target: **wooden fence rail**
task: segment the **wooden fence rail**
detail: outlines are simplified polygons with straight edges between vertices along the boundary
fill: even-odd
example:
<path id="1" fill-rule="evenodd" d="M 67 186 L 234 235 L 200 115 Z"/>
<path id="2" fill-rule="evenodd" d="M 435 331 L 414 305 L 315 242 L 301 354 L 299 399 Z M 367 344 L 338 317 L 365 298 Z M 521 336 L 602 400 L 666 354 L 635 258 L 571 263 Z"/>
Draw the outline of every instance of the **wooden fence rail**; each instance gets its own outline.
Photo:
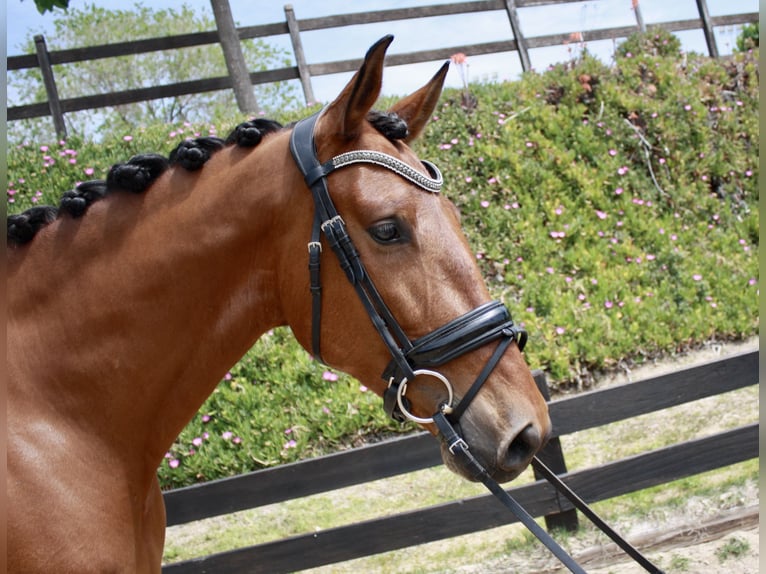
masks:
<path id="1" fill-rule="evenodd" d="M 353 71 L 361 64 L 361 58 L 307 65 L 303 52 L 301 33 L 339 27 L 431 17 L 482 12 L 503 12 L 508 19 L 513 37 L 507 40 L 426 50 L 389 56 L 386 63 L 391 66 L 446 59 L 457 51 L 472 56 L 503 52 L 517 52 L 524 71 L 531 69 L 529 49 L 566 44 L 570 39 L 569 33 L 527 37 L 523 34 L 523 9 L 528 7 L 569 3 L 583 0 L 483 0 L 477 1 L 337 15 L 317 18 L 297 19 L 291 6 L 285 6 L 285 22 L 237 28 L 235 41 L 278 35 L 290 35 L 297 66 L 252 73 L 245 80 L 254 85 L 296 79 L 300 79 L 307 103 L 314 101 L 311 77 Z M 85 61 L 220 43 L 220 30 L 48 52 L 43 36 L 36 36 L 37 53 L 7 57 L 7 71 L 39 68 L 46 80 L 47 101 L 10 107 L 7 111 L 8 121 L 48 116 L 52 116 L 59 137 L 66 137 L 64 114 L 77 111 L 102 108 L 164 98 L 234 88 L 230 76 L 206 78 L 179 83 L 101 94 L 59 99 L 52 66 Z M 758 12 L 710 17 L 705 0 L 696 0 L 700 18 L 650 24 L 671 31 L 703 29 L 711 57 L 719 55 L 713 31 L 716 27 L 758 22 Z M 586 42 L 625 37 L 638 30 L 647 28 L 638 6 L 635 11 L 637 25 L 593 30 L 570 30 L 582 33 Z"/>
<path id="2" fill-rule="evenodd" d="M 165 566 L 165 574 L 287 572 L 343 561 L 508 524 L 516 519 L 489 494 L 391 516 L 302 535 Z M 370 446 L 165 493 L 169 526 L 345 487 L 441 464 L 437 443 L 427 432 Z M 758 384 L 758 350 L 633 383 L 590 392 L 549 403 L 555 437 L 612 423 L 711 396 Z M 564 479 L 588 502 L 606 499 L 758 457 L 758 423 L 566 474 Z M 549 484 L 540 481 L 509 490 L 532 515 L 542 516 L 573 512 L 568 502 L 561 500 Z"/>

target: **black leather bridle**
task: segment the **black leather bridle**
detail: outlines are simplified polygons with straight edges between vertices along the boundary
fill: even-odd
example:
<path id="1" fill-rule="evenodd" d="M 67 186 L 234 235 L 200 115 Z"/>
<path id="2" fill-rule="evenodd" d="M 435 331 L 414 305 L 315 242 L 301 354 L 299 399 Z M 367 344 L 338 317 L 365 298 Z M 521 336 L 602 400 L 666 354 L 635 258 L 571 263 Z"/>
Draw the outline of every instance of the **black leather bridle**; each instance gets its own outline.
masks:
<path id="1" fill-rule="evenodd" d="M 527 333 L 514 324 L 505 305 L 499 301 L 488 302 L 414 341 L 410 340 L 386 305 L 367 272 L 339 214 L 330 198 L 326 177 L 335 170 L 357 163 L 375 164 L 390 170 L 429 192 L 439 192 L 442 180 L 439 170 L 429 162 L 422 162 L 430 176 L 426 176 L 392 156 L 371 149 L 341 154 L 322 164 L 317 160 L 313 132 L 321 112 L 298 122 L 294 127 L 290 139 L 291 153 L 313 195 L 315 210 L 311 239 L 308 244 L 310 281 L 312 300 L 312 352 L 320 362 L 321 300 L 320 269 L 323 233 L 392 357 L 382 376 L 389 383 L 384 395 L 384 407 L 389 416 L 399 421 L 409 419 L 422 424 L 433 422 L 437 426 L 448 449 L 468 473 L 481 482 L 574 574 L 586 573 L 488 473 L 472 454 L 459 432 L 459 420 L 513 341 L 522 351 L 527 339 Z M 442 374 L 433 369 L 469 352 L 498 340 L 494 352 L 470 388 L 454 407 L 452 385 Z M 647 571 L 657 574 L 663 573 L 600 519 L 580 498 L 535 456 L 531 462 L 538 471 Z M 412 414 L 405 395 L 408 383 L 418 376 L 430 376 L 443 383 L 448 393 L 447 401 L 435 407 L 436 411 L 431 418 L 420 418 Z"/>
<path id="2" fill-rule="evenodd" d="M 336 256 L 392 357 L 382 376 L 389 384 L 384 396 L 384 407 L 388 415 L 399 421 L 409 419 L 426 424 L 432 420 L 415 417 L 405 396 L 408 382 L 419 376 L 431 376 L 442 382 L 448 390 L 448 402 L 439 406 L 455 425 L 513 341 L 523 348 L 527 338 L 526 332 L 514 324 L 505 305 L 499 301 L 488 302 L 414 341 L 407 336 L 377 290 L 365 267 L 329 194 L 326 176 L 337 169 L 357 163 L 370 163 L 389 169 L 429 192 L 438 192 L 441 186 L 441 173 L 432 163 L 422 162 L 430 176 L 425 176 L 397 159 L 377 151 L 363 150 L 342 154 L 322 164 L 317 160 L 313 134 L 314 127 L 320 114 L 316 114 L 299 122 L 294 126 L 290 142 L 291 152 L 313 195 L 315 210 L 311 240 L 308 245 L 309 255 L 310 289 L 312 294 L 312 353 L 321 362 L 321 295 L 320 266 L 323 234 Z M 452 389 L 448 379 L 433 369 L 462 355 L 497 340 L 497 349 L 472 386 L 456 406 L 452 405 Z"/>

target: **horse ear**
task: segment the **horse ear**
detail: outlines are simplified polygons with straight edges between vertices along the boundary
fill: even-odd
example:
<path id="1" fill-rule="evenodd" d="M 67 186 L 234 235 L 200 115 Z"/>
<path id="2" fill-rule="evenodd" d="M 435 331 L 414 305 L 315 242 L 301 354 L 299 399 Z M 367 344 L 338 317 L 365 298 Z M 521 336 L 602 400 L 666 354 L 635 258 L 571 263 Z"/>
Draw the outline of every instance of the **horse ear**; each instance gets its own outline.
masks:
<path id="1" fill-rule="evenodd" d="M 440 96 L 449 66 L 448 60 L 428 83 L 417 91 L 396 103 L 389 111 L 398 114 L 407 124 L 409 132 L 405 142 L 410 142 L 419 136 L 430 119 Z"/>
<path id="2" fill-rule="evenodd" d="M 359 134 L 363 122 L 381 92 L 384 59 L 386 50 L 393 40 L 393 35 L 387 35 L 374 44 L 368 51 L 361 67 L 336 99 L 324 111 L 319 121 L 318 129 L 330 136 L 352 139 Z"/>

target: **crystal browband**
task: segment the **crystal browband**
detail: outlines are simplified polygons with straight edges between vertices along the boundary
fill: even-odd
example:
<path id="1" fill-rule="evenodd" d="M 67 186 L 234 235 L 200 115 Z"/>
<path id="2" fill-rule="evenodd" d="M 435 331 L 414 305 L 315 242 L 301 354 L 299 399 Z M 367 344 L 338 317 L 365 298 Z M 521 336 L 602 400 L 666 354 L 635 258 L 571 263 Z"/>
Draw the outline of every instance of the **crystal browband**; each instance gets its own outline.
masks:
<path id="1" fill-rule="evenodd" d="M 439 193 L 442 187 L 443 180 L 442 175 L 438 168 L 430 162 L 421 160 L 431 177 L 425 175 L 398 159 L 385 153 L 373 150 L 357 150 L 337 155 L 330 160 L 335 170 L 354 163 L 370 163 L 381 166 L 394 172 L 427 191 L 434 193 Z"/>

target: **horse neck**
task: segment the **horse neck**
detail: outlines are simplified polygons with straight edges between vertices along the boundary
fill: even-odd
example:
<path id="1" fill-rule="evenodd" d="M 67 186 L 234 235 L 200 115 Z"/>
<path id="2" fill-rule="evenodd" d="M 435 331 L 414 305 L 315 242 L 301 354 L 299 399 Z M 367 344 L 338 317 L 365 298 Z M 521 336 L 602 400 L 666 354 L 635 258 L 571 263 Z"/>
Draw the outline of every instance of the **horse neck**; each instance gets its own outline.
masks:
<path id="1" fill-rule="evenodd" d="M 302 192 L 299 177 L 289 160 L 286 139 L 280 134 L 266 140 L 255 150 L 228 148 L 216 154 L 200 171 L 191 173 L 177 167 L 168 171 L 142 196 L 119 192 L 93 205 L 79 221 L 63 218 L 42 231 L 13 270 L 10 284 L 9 339 L 20 379 L 15 391 L 38 393 L 37 404 L 53 404 L 55 415 L 93 424 L 91 431 L 120 451 L 144 458 L 144 464 L 152 473 L 169 446 L 223 376 L 264 331 L 284 322 L 278 291 L 279 234 L 287 227 L 284 213 L 300 218 L 294 195 Z"/>

